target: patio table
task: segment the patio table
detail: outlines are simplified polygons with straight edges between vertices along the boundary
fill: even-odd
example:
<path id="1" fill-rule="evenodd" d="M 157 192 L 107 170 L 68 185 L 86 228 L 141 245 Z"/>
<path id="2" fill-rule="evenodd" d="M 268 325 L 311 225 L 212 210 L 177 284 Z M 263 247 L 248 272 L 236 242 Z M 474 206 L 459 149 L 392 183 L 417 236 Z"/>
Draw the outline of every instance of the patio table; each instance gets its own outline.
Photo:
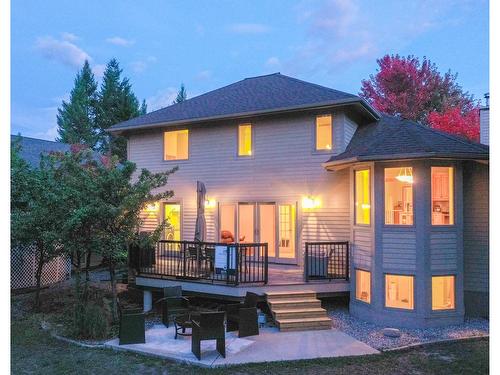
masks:
<path id="1" fill-rule="evenodd" d="M 174 339 L 177 339 L 177 336 L 192 336 L 192 332 L 186 332 L 186 328 L 192 329 L 192 319 L 194 318 L 198 318 L 199 320 L 199 313 L 191 313 L 187 314 L 183 314 L 175 316 L 174 319 L 175 335 Z"/>

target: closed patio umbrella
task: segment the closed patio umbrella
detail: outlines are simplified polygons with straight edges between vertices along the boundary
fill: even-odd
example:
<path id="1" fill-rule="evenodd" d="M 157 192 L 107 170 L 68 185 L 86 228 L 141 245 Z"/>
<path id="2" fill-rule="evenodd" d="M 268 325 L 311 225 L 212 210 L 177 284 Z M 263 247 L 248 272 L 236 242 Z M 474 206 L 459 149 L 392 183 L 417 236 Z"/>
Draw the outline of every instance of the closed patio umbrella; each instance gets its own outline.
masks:
<path id="1" fill-rule="evenodd" d="M 197 181 L 197 212 L 195 232 L 194 240 L 200 242 L 205 241 L 206 223 L 204 213 L 205 209 L 206 189 L 204 183 L 200 181 Z"/>

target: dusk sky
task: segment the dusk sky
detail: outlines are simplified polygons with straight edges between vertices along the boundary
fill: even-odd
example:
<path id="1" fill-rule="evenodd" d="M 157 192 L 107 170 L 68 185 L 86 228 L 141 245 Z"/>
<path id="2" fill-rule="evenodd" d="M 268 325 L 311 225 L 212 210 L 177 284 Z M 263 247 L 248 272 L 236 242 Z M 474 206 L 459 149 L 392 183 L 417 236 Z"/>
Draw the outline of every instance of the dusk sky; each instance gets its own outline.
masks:
<path id="1" fill-rule="evenodd" d="M 62 100 L 68 98 L 76 72 L 88 58 L 99 81 L 105 64 L 114 56 L 118 59 L 139 100 L 146 99 L 149 111 L 161 108 L 171 103 L 181 83 L 185 84 L 189 98 L 247 77 L 277 72 L 355 94 L 359 93 L 360 81 L 376 71 L 376 59 L 386 54 L 426 56 L 436 63 L 440 71 L 452 70 L 458 74 L 458 82 L 479 100 L 489 89 L 488 4 L 486 0 L 464 1 L 439 0 L 391 1 L 334 0 L 330 1 L 137 1 L 33 1 L 17 0 L 12 2 L 12 62 L 12 124 L 11 133 L 52 140 L 56 138 L 56 114 Z"/>

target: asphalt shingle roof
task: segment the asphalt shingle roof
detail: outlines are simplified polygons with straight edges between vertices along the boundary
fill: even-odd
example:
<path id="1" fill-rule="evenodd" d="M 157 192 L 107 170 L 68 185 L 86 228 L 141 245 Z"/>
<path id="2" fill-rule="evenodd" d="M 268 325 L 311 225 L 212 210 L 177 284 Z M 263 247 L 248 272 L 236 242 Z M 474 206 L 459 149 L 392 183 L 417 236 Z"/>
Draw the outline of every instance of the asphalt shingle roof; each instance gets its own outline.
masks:
<path id="1" fill-rule="evenodd" d="M 33 138 L 14 135 L 11 135 L 11 143 L 14 143 L 16 139 L 21 138 L 20 144 L 21 146 L 20 156 L 33 167 L 38 167 L 40 162 L 40 155 L 43 153 L 49 153 L 55 151 L 61 152 L 65 152 L 70 150 L 70 145 L 65 143 L 50 141 L 39 139 Z"/>
<path id="2" fill-rule="evenodd" d="M 115 125 L 110 128 L 111 131 L 125 130 L 157 124 L 164 124 L 192 120 L 224 118 L 238 115 L 263 113 L 287 109 L 312 107 L 318 105 L 348 102 L 360 102 L 365 105 L 362 99 L 354 95 L 300 80 L 278 73 L 268 75 L 248 78 L 187 100 Z M 366 105 L 368 111 L 376 112 Z"/>
<path id="3" fill-rule="evenodd" d="M 404 120 L 394 116 L 382 115 L 379 121 L 358 127 L 351 141 L 343 153 L 331 157 L 326 163 L 339 164 L 356 161 L 388 160 L 398 158 L 429 157 L 439 157 L 485 159 L 489 159 L 489 147 L 478 143 L 471 142 L 408 120 Z"/>

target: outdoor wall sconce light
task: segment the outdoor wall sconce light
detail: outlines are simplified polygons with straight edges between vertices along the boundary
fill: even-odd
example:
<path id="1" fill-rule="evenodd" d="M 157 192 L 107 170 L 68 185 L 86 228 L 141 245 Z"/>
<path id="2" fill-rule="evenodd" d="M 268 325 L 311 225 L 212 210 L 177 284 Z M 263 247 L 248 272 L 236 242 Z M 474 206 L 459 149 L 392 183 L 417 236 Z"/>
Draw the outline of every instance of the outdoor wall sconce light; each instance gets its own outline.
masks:
<path id="1" fill-rule="evenodd" d="M 206 199 L 205 202 L 205 207 L 208 208 L 213 208 L 216 206 L 216 202 L 215 199 Z"/>
<path id="2" fill-rule="evenodd" d="M 152 202 L 154 203 L 148 203 L 146 206 L 145 212 L 146 211 L 150 213 L 153 213 L 158 211 L 159 206 L 157 202 Z"/>
<path id="3" fill-rule="evenodd" d="M 321 202 L 318 198 L 310 196 L 305 196 L 307 197 L 303 197 L 302 202 L 302 208 L 307 209 L 313 209 L 318 208 L 321 206 Z"/>

